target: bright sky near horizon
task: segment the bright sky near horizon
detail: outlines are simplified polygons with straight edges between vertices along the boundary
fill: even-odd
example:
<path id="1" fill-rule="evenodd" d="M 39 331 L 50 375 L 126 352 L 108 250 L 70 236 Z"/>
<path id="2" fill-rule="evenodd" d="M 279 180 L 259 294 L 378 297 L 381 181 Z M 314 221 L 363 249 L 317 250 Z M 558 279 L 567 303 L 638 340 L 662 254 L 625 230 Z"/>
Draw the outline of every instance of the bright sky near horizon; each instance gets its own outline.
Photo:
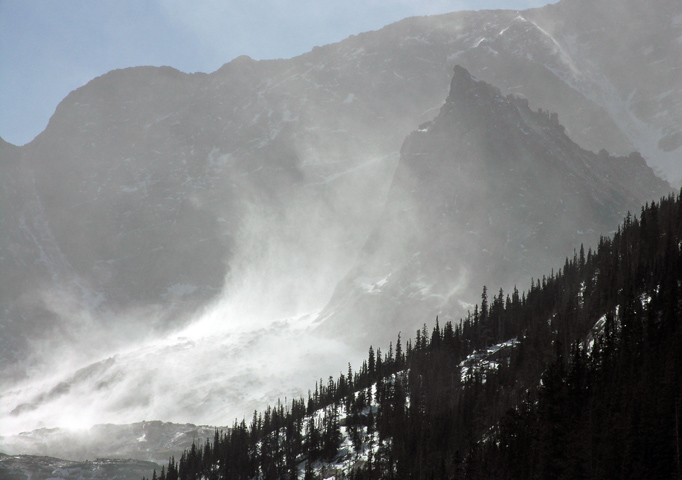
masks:
<path id="1" fill-rule="evenodd" d="M 186 72 L 212 72 L 238 55 L 248 55 L 255 59 L 288 58 L 307 52 L 315 46 L 337 42 L 353 34 L 376 29 L 409 16 L 437 14 L 461 10 L 496 9 L 524 9 L 557 2 L 554 0 L 348 0 L 344 2 L 329 0 L 262 0 L 258 2 L 241 2 L 233 0 L 99 0 L 95 2 L 87 0 L 0 0 L 0 138 L 17 145 L 28 143 L 44 129 L 59 102 L 70 92 L 96 77 L 114 69 L 142 65 L 168 65 Z"/>

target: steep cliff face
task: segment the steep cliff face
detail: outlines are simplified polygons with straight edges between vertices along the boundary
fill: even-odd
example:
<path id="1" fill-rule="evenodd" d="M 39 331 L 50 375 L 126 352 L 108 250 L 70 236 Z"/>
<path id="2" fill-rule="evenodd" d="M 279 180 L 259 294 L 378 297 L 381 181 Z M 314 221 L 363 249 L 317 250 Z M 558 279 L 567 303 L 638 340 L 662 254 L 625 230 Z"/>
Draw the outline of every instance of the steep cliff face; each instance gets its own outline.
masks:
<path id="1" fill-rule="evenodd" d="M 470 75 L 464 68 L 456 65 L 449 95 L 439 115 L 406 138 L 384 212 L 352 271 L 340 285 L 323 316 L 322 331 L 340 332 L 364 317 L 367 327 L 353 329 L 363 344 L 399 328 L 410 332 L 436 315 L 455 321 L 466 314 L 466 306 L 477 301 L 483 284 L 487 284 L 496 296 L 499 287 L 510 293 L 514 285 L 525 288 L 529 279 L 562 265 L 563 259 L 582 243 L 596 246 L 600 235 L 615 229 L 628 210 L 637 211 L 646 200 L 665 194 L 668 188 L 636 152 L 628 157 L 610 157 L 604 150 L 598 154 L 582 149 L 568 138 L 555 113 L 530 111 L 527 100 L 503 96 L 500 90 Z M 382 339 L 387 343 L 392 333 Z"/>

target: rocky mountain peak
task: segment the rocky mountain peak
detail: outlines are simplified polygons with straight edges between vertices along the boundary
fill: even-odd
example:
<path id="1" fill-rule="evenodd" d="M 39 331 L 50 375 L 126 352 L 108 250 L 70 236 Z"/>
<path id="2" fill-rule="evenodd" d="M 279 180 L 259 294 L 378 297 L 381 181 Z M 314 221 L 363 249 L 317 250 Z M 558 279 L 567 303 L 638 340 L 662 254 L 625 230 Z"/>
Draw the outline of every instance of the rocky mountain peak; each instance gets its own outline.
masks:
<path id="1" fill-rule="evenodd" d="M 409 331 L 435 315 L 456 321 L 475 300 L 484 283 L 508 289 L 559 264 L 576 245 L 595 245 L 601 234 L 610 232 L 627 212 L 636 210 L 647 199 L 663 195 L 670 187 L 658 178 L 638 154 L 617 158 L 604 151 L 597 154 L 583 149 L 567 136 L 556 115 L 542 109 L 532 111 L 526 99 L 502 95 L 497 88 L 473 76 L 459 65 L 453 71 L 452 88 L 439 115 L 430 122 L 424 123 L 405 140 L 384 212 L 354 268 L 334 293 L 325 330 L 334 332 L 364 312 L 372 319 L 387 318 L 398 329 Z M 370 336 L 375 339 L 386 326 L 377 323 Z"/>
<path id="2" fill-rule="evenodd" d="M 455 65 L 453 75 L 450 86 L 450 92 L 445 104 L 455 104 L 464 100 L 470 100 L 482 96 L 502 97 L 502 95 L 499 89 L 477 78 L 461 65 Z"/>
<path id="3" fill-rule="evenodd" d="M 543 143 L 537 136 L 552 136 L 551 142 L 559 142 L 567 148 L 580 148 L 565 134 L 566 128 L 559 123 L 558 114 L 541 109 L 534 111 L 530 109 L 528 100 L 522 96 L 504 95 L 497 87 L 477 78 L 461 65 L 455 65 L 449 95 L 438 116 L 431 122 L 423 125 L 413 135 L 428 132 L 432 134 L 451 132 L 453 128 L 458 128 L 461 134 L 468 135 L 477 130 L 485 138 L 477 143 L 486 149 L 495 148 L 509 148 L 515 137 L 517 142 L 524 143 L 531 141 Z M 507 158 L 514 155 L 502 155 Z"/>
<path id="4" fill-rule="evenodd" d="M 466 115 L 467 122 L 473 116 L 487 115 L 490 111 L 499 110 L 499 107 L 504 107 L 507 102 L 499 89 L 477 78 L 473 75 L 465 68 L 460 65 L 455 65 L 449 93 L 445 103 L 442 108 L 440 114 L 443 115 L 455 111 L 459 114 Z"/>

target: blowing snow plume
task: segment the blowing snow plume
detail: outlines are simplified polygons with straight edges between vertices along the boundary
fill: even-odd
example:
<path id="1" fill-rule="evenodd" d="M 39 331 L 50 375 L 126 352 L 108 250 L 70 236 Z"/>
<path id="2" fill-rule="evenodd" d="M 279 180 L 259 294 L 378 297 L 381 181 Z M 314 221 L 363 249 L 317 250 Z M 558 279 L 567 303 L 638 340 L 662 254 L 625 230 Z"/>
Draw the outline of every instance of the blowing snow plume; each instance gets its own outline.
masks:
<path id="1" fill-rule="evenodd" d="M 26 339 L 7 364 L 2 401 L 4 434 L 44 427 L 84 427 L 103 422 L 132 422 L 150 418 L 187 422 L 223 424 L 281 396 L 302 396 L 320 376 L 345 369 L 348 361 L 361 357 L 341 341 L 323 341 L 308 334 L 309 322 L 324 305 L 356 253 L 384 201 L 397 156 L 358 141 L 340 123 L 354 116 L 340 113 L 327 122 L 319 104 L 300 104 L 298 87 L 289 85 L 287 97 L 251 71 L 258 63 L 241 58 L 217 72 L 213 78 L 185 75 L 171 69 L 132 69 L 101 76 L 65 100 L 46 131 L 32 144 L 29 159 L 9 158 L 10 174 L 4 205 L 24 205 L 10 219 L 17 227 L 7 231 L 6 246 L 32 239 L 20 254 L 41 259 L 35 271 L 19 271 L 27 277 L 18 303 L 6 297 L 8 340 Z M 210 86 L 228 105 L 187 96 L 197 85 Z M 356 107 L 338 100 L 349 111 Z M 243 95 L 231 98 L 241 87 Z"/>

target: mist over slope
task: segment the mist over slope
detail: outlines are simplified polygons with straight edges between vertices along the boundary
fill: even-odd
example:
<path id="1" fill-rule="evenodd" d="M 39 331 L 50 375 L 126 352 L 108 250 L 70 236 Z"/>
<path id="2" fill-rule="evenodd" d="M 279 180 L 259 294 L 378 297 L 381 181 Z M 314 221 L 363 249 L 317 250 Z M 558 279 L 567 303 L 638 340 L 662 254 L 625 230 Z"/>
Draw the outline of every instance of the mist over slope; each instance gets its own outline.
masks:
<path id="1" fill-rule="evenodd" d="M 70 94 L 59 106 L 45 131 L 25 147 L 0 144 L 0 333 L 1 423 L 11 432 L 71 423 L 80 415 L 83 428 L 98 422 L 133 422 L 147 419 L 223 423 L 279 396 L 303 394 L 313 381 L 355 363 L 367 346 L 413 322 L 419 325 L 440 311 L 458 312 L 477 299 L 483 282 L 494 288 L 540 274 L 583 242 L 614 229 L 624 212 L 660 195 L 665 186 L 655 181 L 643 160 L 677 184 L 682 178 L 677 139 L 681 116 L 679 68 L 682 7 L 677 2 L 597 1 L 564 0 L 553 6 L 521 12 L 501 11 L 466 12 L 408 19 L 287 60 L 255 61 L 241 56 L 211 74 L 185 74 L 169 67 L 140 67 L 109 72 Z M 501 90 L 473 82 L 490 104 L 472 102 L 464 116 L 457 87 L 443 109 L 456 63 Z M 538 107 L 556 113 L 570 138 L 582 147 L 628 155 L 620 159 L 588 153 L 570 141 L 552 116 L 534 113 Z M 166 396 L 180 383 L 196 385 L 192 396 L 177 402 Z M 527 253 L 546 242 L 556 249 L 538 256 Z M 509 92 L 527 97 L 529 104 L 505 98 Z M 151 383 L 147 395 L 130 394 Z M 457 123 L 460 116 L 474 122 L 468 127 Z M 179 361 L 185 375 L 171 373 Z M 437 120 L 409 134 L 442 111 Z M 520 197 L 524 187 L 538 196 Z M 319 337 L 330 332 L 342 332 L 333 339 Z M 311 334 L 313 320 L 322 326 Z M 640 149 L 645 160 L 629 152 Z"/>

